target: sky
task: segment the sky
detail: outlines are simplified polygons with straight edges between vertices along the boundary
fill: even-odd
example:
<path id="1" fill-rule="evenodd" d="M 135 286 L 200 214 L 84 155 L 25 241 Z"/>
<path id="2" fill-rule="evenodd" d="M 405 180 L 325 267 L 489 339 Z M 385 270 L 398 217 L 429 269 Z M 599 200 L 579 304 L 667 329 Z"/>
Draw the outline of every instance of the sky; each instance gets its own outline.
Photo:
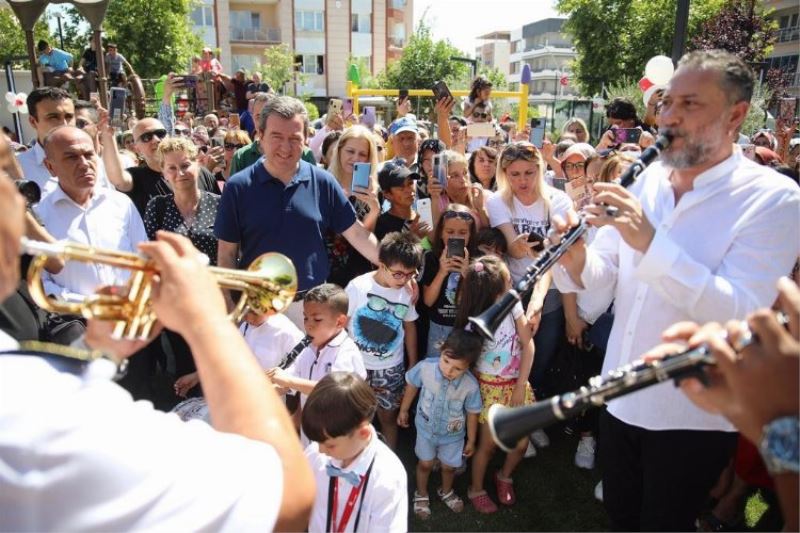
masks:
<path id="1" fill-rule="evenodd" d="M 426 21 L 431 25 L 435 39 L 447 39 L 458 48 L 474 57 L 475 48 L 479 43 L 475 37 L 494 31 L 502 30 L 511 31 L 531 22 L 558 15 L 554 8 L 555 0 L 414 0 L 414 21 L 415 27 L 427 9 Z"/>

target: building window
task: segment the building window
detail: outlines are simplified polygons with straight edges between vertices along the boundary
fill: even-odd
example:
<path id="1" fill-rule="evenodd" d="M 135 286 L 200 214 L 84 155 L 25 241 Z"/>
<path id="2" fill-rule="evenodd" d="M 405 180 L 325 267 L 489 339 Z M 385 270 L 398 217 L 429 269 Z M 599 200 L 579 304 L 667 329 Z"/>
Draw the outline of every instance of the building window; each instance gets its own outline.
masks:
<path id="1" fill-rule="evenodd" d="M 260 21 L 260 13 L 248 11 L 230 11 L 230 23 L 232 28 L 249 29 L 260 29 L 261 26 Z"/>
<path id="2" fill-rule="evenodd" d="M 351 16 L 351 31 L 355 33 L 371 33 L 371 14 L 359 14 L 353 13 Z"/>
<path id="3" fill-rule="evenodd" d="M 234 71 L 243 68 L 249 71 L 255 70 L 253 69 L 260 64 L 260 56 L 256 55 L 240 54 L 233 54 L 231 57 Z"/>
<path id="4" fill-rule="evenodd" d="M 296 70 L 305 74 L 324 75 L 324 55 L 307 55 L 296 55 L 295 58 Z"/>
<path id="5" fill-rule="evenodd" d="M 192 11 L 191 17 L 194 27 L 214 27 L 213 10 L 213 6 L 197 6 Z"/>
<path id="6" fill-rule="evenodd" d="M 295 28 L 297 31 L 324 32 L 324 12 L 320 11 L 311 11 L 297 10 L 295 13 Z"/>
<path id="7" fill-rule="evenodd" d="M 407 0 L 392 0 L 391 3 L 391 7 L 395 9 L 401 9 L 405 8 L 407 4 Z"/>

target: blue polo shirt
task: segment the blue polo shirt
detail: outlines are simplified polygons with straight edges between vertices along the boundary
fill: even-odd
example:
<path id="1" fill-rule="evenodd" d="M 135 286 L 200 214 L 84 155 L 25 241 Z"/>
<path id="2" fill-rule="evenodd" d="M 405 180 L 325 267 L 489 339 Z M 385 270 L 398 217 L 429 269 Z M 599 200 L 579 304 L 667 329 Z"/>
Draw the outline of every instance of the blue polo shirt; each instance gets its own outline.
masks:
<path id="1" fill-rule="evenodd" d="M 298 171 L 287 186 L 268 173 L 260 157 L 257 162 L 232 176 L 225 185 L 217 213 L 214 230 L 217 239 L 240 244 L 241 266 L 245 267 L 261 254 L 268 252 L 280 252 L 292 260 L 297 271 L 299 290 L 304 291 L 325 282 L 329 274 L 329 260 L 324 239 L 326 229 L 341 234 L 356 222 L 356 214 L 341 186 L 330 173 L 301 160 Z"/>

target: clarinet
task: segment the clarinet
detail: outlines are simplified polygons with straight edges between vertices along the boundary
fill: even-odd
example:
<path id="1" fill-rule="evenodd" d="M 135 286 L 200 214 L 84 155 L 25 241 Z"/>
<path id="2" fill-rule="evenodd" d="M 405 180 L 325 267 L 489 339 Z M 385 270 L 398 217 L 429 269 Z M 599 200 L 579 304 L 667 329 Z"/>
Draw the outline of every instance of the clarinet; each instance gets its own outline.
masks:
<path id="1" fill-rule="evenodd" d="M 298 343 L 290 352 L 286 354 L 277 366 L 281 369 L 287 369 L 297 358 L 301 354 L 303 350 L 309 346 L 312 340 L 310 336 L 306 335 L 301 339 Z"/>
<path id="2" fill-rule="evenodd" d="M 511 408 L 496 404 L 491 406 L 488 412 L 488 424 L 494 440 L 502 449 L 508 451 L 514 448 L 521 437 L 533 431 L 576 416 L 585 410 L 600 407 L 608 401 L 669 380 L 674 380 L 675 386 L 688 377 L 696 377 L 702 381 L 706 379 L 704 368 L 717 365 L 707 344 L 695 347 L 648 362 L 638 361 L 611 371 L 605 376 L 600 375 L 590 378 L 588 386 L 526 406 Z M 748 328 L 733 348 L 738 353 L 758 340 Z M 788 317 L 782 313 L 777 313 L 778 321 L 784 325 L 788 323 Z"/>
<path id="3" fill-rule="evenodd" d="M 511 311 L 515 304 L 521 300 L 521 295 L 534 288 L 536 284 L 581 237 L 585 234 L 589 227 L 584 218 L 580 217 L 578 224 L 567 231 L 557 243 L 547 246 L 527 269 L 522 279 L 518 282 L 516 287 L 508 292 L 498 301 L 477 317 L 469 317 L 468 320 L 473 329 L 486 339 L 492 341 L 494 333 L 502 321 Z M 661 152 L 669 146 L 672 137 L 660 135 L 653 146 L 648 147 L 641 155 L 620 177 L 620 184 L 624 187 L 629 187 L 643 170 L 658 157 Z M 609 205 L 605 212 L 610 216 L 616 216 L 617 208 Z"/>

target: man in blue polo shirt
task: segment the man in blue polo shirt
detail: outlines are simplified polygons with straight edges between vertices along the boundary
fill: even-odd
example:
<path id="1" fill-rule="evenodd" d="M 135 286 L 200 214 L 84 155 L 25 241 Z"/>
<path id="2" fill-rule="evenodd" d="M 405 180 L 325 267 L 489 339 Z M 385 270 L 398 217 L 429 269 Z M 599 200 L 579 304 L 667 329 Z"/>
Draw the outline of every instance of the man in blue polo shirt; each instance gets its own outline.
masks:
<path id="1" fill-rule="evenodd" d="M 301 160 L 307 128 L 308 116 L 302 101 L 289 97 L 275 97 L 268 102 L 258 117 L 259 140 L 264 156 L 229 179 L 223 191 L 215 224 L 215 234 L 219 240 L 218 265 L 227 268 L 246 267 L 259 255 L 268 252 L 279 252 L 289 257 L 297 270 L 299 294 L 326 281 L 329 271 L 329 261 L 323 237 L 327 229 L 341 234 L 366 258 L 377 264 L 377 240 L 357 219 L 353 208 L 337 180 L 329 173 Z M 302 329 L 302 308 L 299 301 L 289 307 L 286 315 Z"/>

